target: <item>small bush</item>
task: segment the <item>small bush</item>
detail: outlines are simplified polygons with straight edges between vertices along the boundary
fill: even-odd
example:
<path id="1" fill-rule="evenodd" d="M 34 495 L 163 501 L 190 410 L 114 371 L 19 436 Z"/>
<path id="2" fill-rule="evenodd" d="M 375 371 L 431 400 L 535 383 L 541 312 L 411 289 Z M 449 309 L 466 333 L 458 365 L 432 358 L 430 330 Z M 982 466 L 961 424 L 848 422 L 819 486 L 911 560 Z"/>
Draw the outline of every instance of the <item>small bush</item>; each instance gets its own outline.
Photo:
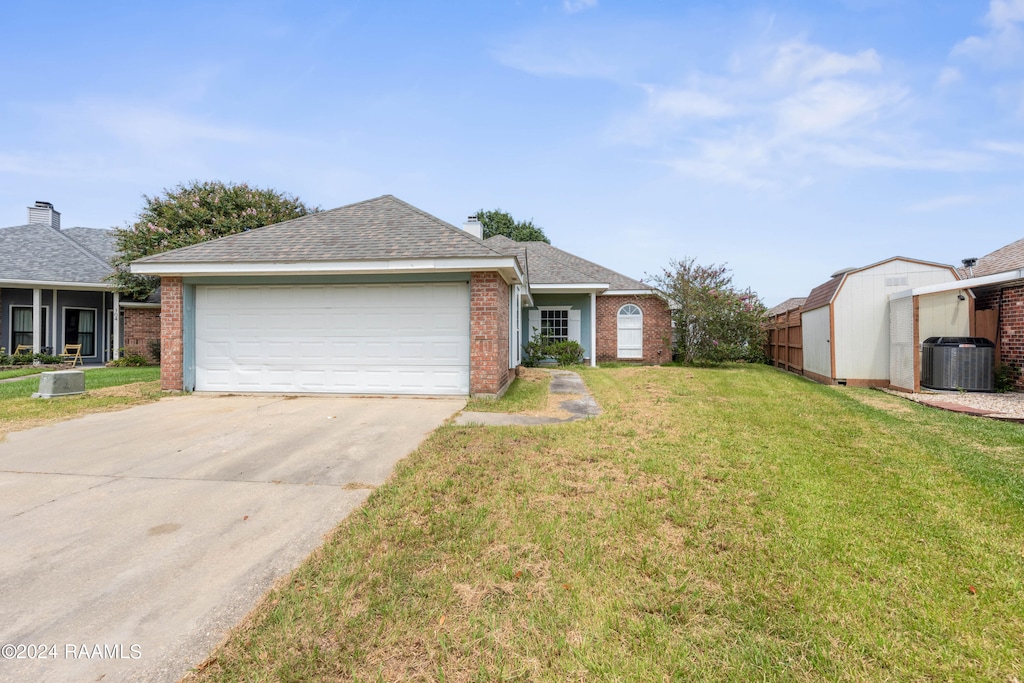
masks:
<path id="1" fill-rule="evenodd" d="M 107 363 L 107 367 L 142 367 L 151 365 L 148 359 L 140 354 L 134 353 L 123 353 L 120 358 L 111 361 Z"/>
<path id="2" fill-rule="evenodd" d="M 525 367 L 535 367 L 545 360 L 552 359 L 560 366 L 577 365 L 583 362 L 585 351 L 581 344 L 573 340 L 553 341 L 534 327 L 534 333 L 530 341 L 525 345 L 522 362 Z"/>
<path id="3" fill-rule="evenodd" d="M 1021 375 L 1021 371 L 1013 365 L 1007 364 L 999 364 L 995 370 L 995 381 L 994 383 L 996 392 L 1000 393 L 1004 393 L 1016 390 L 1016 383 Z"/>
<path id="4" fill-rule="evenodd" d="M 45 365 L 59 365 L 66 361 L 61 357 L 42 353 L 34 354 L 28 354 L 26 353 L 11 355 L 6 354 L 5 350 L 0 347 L 0 366 L 11 366 L 40 364 Z"/>
<path id="5" fill-rule="evenodd" d="M 581 344 L 573 340 L 564 340 L 549 344 L 547 351 L 547 355 L 552 358 L 561 366 L 577 365 L 582 364 L 585 352 Z"/>

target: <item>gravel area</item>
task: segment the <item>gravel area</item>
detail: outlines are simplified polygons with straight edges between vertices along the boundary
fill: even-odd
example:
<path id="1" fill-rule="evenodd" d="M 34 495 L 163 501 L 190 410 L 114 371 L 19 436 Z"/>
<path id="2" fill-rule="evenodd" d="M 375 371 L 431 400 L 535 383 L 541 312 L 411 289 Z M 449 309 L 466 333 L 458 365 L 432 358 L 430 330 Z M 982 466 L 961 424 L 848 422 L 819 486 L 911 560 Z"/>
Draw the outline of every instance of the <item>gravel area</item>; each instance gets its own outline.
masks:
<path id="1" fill-rule="evenodd" d="M 955 392 L 945 392 L 909 393 L 887 390 L 894 395 L 925 404 L 951 404 L 1002 417 L 1019 418 L 1024 419 L 1024 393 L 1020 392 L 999 393 Z"/>

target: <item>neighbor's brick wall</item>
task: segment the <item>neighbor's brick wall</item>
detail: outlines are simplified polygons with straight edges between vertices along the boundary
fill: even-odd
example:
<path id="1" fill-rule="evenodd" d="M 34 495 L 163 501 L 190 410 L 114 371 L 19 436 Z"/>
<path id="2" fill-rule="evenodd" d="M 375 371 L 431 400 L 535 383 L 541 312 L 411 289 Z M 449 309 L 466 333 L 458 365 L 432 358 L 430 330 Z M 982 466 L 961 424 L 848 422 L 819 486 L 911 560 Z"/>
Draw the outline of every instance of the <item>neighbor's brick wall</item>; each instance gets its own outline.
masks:
<path id="1" fill-rule="evenodd" d="M 161 277 L 161 306 L 160 320 L 161 326 L 161 389 L 168 391 L 181 391 L 183 387 L 183 283 L 181 277 Z"/>
<path id="2" fill-rule="evenodd" d="M 514 369 L 509 369 L 508 346 L 510 289 L 497 272 L 472 272 L 470 280 L 470 391 L 472 395 L 500 395 L 514 376 Z"/>
<path id="3" fill-rule="evenodd" d="M 125 352 L 141 355 L 151 362 L 156 362 L 157 360 L 150 351 L 151 341 L 160 342 L 162 334 L 161 327 L 160 308 L 125 308 L 124 313 L 124 346 Z"/>
<path id="4" fill-rule="evenodd" d="M 626 296 L 596 296 L 597 310 L 597 362 L 623 360 L 646 364 L 656 364 L 671 361 L 672 357 L 671 345 L 672 339 L 671 313 L 667 303 L 659 297 L 652 295 L 630 295 Z M 636 304 L 643 311 L 643 359 L 621 359 L 617 358 L 618 340 L 618 310 L 627 303 Z"/>
<path id="5" fill-rule="evenodd" d="M 1019 369 L 1024 369 L 1024 285 L 1003 288 L 999 292 L 999 346 L 1001 362 L 1012 365 Z M 1024 375 L 1016 383 L 1017 389 L 1024 389 Z"/>

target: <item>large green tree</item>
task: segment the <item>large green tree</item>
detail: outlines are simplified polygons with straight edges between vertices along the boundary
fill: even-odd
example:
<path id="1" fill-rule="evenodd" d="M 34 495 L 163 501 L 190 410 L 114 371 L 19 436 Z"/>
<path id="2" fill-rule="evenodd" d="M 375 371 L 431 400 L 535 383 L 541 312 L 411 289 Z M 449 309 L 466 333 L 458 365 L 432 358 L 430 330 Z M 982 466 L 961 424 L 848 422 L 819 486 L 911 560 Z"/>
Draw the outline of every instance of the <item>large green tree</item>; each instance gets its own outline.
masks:
<path id="1" fill-rule="evenodd" d="M 755 293 L 749 289 L 740 291 L 732 284 L 732 276 L 726 266 L 714 264 L 707 266 L 701 265 L 693 258 L 685 258 L 680 261 L 672 261 L 660 276 L 653 278 L 655 284 L 669 295 L 674 304 L 673 315 L 675 323 L 676 349 L 682 361 L 690 364 L 717 363 L 742 360 L 764 363 L 765 319 L 766 308 Z"/>
<path id="2" fill-rule="evenodd" d="M 483 235 L 484 239 L 497 235 L 502 235 L 512 240 L 521 242 L 532 241 L 540 241 L 550 244 L 550 239 L 546 236 L 541 228 L 535 225 L 532 220 L 522 221 L 516 221 L 509 213 L 499 209 L 487 211 L 481 209 L 476 214 L 483 227 Z"/>
<path id="3" fill-rule="evenodd" d="M 320 208 L 308 206 L 295 197 L 275 190 L 252 187 L 246 184 L 230 184 L 217 181 L 194 181 L 164 190 L 160 196 L 144 196 L 144 205 L 134 222 L 116 230 L 117 254 L 114 259 L 115 271 L 111 278 L 122 294 L 140 300 L 145 298 L 159 285 L 158 278 L 130 274 L 129 263 L 142 257 L 214 239 L 317 212 Z"/>

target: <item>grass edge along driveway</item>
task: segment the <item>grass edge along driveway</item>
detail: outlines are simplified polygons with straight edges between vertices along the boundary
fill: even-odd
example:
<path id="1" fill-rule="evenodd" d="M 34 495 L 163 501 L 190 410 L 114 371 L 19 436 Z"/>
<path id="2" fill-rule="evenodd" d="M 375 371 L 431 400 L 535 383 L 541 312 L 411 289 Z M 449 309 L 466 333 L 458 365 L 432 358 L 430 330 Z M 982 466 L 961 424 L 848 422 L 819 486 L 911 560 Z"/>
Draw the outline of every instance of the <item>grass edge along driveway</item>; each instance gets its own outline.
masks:
<path id="1" fill-rule="evenodd" d="M 932 410 L 875 391 L 817 386 L 763 366 L 716 369 L 660 368 L 587 369 L 582 373 L 606 414 L 591 421 L 548 427 L 444 427 L 435 432 L 307 562 L 267 599 L 190 681 L 396 680 L 488 681 L 493 680 L 1016 680 L 1024 669 L 1024 480 L 1021 476 L 1024 432 L 1020 426 Z"/>
<path id="2" fill-rule="evenodd" d="M 37 391 L 39 384 L 38 374 L 20 380 L 0 383 L 0 440 L 4 439 L 6 434 L 81 416 L 91 413 L 117 410 L 157 400 L 163 395 L 159 386 L 159 367 L 142 367 L 138 368 L 96 368 L 85 371 L 86 393 L 78 396 L 59 397 L 50 399 L 32 399 L 31 394 Z"/>

